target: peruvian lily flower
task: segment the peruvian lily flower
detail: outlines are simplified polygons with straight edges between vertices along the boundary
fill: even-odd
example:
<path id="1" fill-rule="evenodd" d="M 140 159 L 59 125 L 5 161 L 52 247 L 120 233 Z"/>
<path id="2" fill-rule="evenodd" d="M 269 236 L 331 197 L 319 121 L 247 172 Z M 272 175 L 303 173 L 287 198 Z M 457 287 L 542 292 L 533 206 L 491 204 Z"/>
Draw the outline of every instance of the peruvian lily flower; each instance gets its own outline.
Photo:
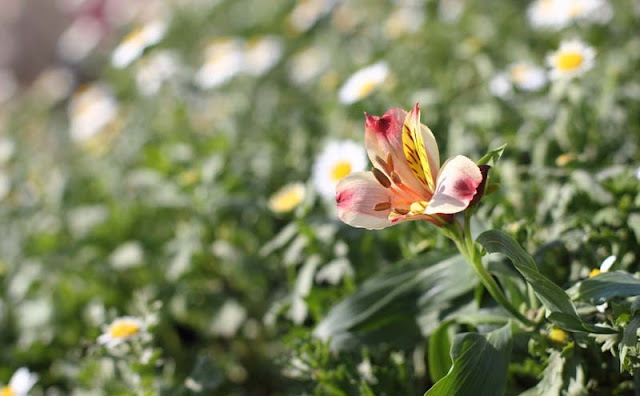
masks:
<path id="1" fill-rule="evenodd" d="M 438 226 L 443 226 L 452 222 L 454 214 L 464 211 L 472 202 L 482 186 L 485 173 L 470 158 L 460 155 L 450 158 L 441 165 L 437 143 L 431 130 L 420 122 L 420 111 L 417 103 L 410 113 L 398 108 L 389 109 L 382 117 L 365 115 L 365 145 L 370 159 L 374 166 L 372 171 L 352 173 L 340 181 L 336 188 L 336 198 L 340 220 L 352 226 L 370 229 L 381 229 L 404 221 L 417 220 L 426 220 Z"/>

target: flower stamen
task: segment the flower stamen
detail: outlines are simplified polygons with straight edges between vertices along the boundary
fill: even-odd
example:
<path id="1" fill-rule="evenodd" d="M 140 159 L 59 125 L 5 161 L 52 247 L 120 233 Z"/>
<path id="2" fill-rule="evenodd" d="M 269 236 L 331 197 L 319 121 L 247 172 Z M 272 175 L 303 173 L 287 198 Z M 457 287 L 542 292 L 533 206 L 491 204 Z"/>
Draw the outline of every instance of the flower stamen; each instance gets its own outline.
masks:
<path id="1" fill-rule="evenodd" d="M 383 211 L 387 210 L 391 208 L 391 203 L 389 202 L 383 202 L 375 205 L 373 209 L 376 211 Z"/>
<path id="2" fill-rule="evenodd" d="M 391 182 L 382 171 L 374 167 L 373 169 L 372 167 L 372 172 L 377 181 L 384 187 L 387 188 L 391 187 Z"/>

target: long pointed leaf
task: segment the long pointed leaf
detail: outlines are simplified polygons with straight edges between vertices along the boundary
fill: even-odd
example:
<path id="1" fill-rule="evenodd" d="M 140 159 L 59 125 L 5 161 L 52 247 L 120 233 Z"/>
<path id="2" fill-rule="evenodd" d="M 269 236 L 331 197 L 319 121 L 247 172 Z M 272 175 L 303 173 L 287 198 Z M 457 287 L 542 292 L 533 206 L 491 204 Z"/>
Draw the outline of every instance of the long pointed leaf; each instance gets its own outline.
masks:
<path id="1" fill-rule="evenodd" d="M 464 333 L 456 336 L 451 352 L 453 364 L 449 373 L 426 392 L 424 396 L 446 396 L 455 395 L 459 396 L 498 395 L 504 394 L 512 343 L 511 324 L 507 325 L 487 335 L 475 333 Z"/>

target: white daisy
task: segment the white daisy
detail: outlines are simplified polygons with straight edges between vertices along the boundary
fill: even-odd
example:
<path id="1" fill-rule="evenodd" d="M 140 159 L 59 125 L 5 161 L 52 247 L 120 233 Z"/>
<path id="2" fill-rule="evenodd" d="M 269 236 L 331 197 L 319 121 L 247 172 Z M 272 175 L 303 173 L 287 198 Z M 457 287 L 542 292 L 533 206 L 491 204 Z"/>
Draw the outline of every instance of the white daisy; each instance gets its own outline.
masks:
<path id="1" fill-rule="evenodd" d="M 513 89 L 512 84 L 509 77 L 507 73 L 501 72 L 492 77 L 489 82 L 488 87 L 491 94 L 495 96 L 503 99 L 509 97 L 513 93 Z"/>
<path id="2" fill-rule="evenodd" d="M 593 269 L 589 274 L 589 278 L 594 277 L 604 272 L 609 272 L 611 268 L 617 259 L 616 255 L 611 255 L 606 258 L 601 264 L 599 269 Z M 604 303 L 597 305 L 596 308 L 599 312 L 603 312 L 608 308 L 608 303 L 604 302 Z"/>
<path id="3" fill-rule="evenodd" d="M 75 20 L 62 34 L 58 40 L 57 46 L 57 50 L 63 60 L 73 63 L 79 62 L 84 59 L 98 44 L 102 38 L 104 33 L 103 28 L 98 20 L 88 17 L 83 17 Z"/>
<path id="4" fill-rule="evenodd" d="M 195 81 L 198 86 L 203 89 L 213 88 L 222 85 L 231 79 L 243 69 L 243 58 L 244 46 L 242 40 L 231 38 L 217 39 L 205 49 L 205 61 L 195 76 Z"/>
<path id="5" fill-rule="evenodd" d="M 591 47 L 579 40 L 561 41 L 559 49 L 547 56 L 547 65 L 551 67 L 550 76 L 551 80 L 568 79 L 582 75 L 587 71 L 593 67 L 595 55 L 595 50 Z"/>
<path id="6" fill-rule="evenodd" d="M 342 104 L 352 104 L 366 97 L 377 87 L 382 84 L 389 74 L 389 68 L 386 62 L 379 62 L 359 70 L 348 78 L 339 91 L 339 99 Z"/>
<path id="7" fill-rule="evenodd" d="M 414 6 L 404 5 L 399 7 L 394 11 L 390 15 L 385 22 L 384 26 L 384 30 L 387 36 L 391 38 L 397 38 L 403 35 L 418 32 L 424 23 L 425 19 L 424 9 L 420 6 Z"/>
<path id="8" fill-rule="evenodd" d="M 178 73 L 180 67 L 177 55 L 173 52 L 169 50 L 164 50 L 155 52 L 137 62 L 136 67 L 135 79 L 138 90 L 143 96 L 151 96 L 156 94 L 165 82 L 169 80 Z"/>
<path id="9" fill-rule="evenodd" d="M 249 40 L 246 45 L 246 48 L 244 54 L 244 61 L 245 65 L 244 70 L 251 75 L 258 76 L 262 75 L 268 71 L 277 64 L 281 57 L 283 52 L 283 48 L 282 41 L 278 38 L 274 36 L 264 36 Z"/>
<path id="10" fill-rule="evenodd" d="M 164 36 L 168 27 L 164 21 L 154 21 L 134 30 L 127 35 L 123 39 L 113 52 L 111 60 L 112 65 L 117 68 L 123 68 L 127 66 L 141 55 L 145 49 L 158 43 Z"/>
<path id="11" fill-rule="evenodd" d="M 26 368 L 22 367 L 17 370 L 12 376 L 9 382 L 9 384 L 3 387 L 0 387 L 0 396 L 27 396 L 28 393 L 38 380 L 38 375 L 32 373 Z"/>
<path id="12" fill-rule="evenodd" d="M 103 333 L 98 337 L 97 342 L 110 348 L 114 347 L 125 341 L 138 336 L 145 331 L 143 320 L 135 317 L 125 316 L 116 319 L 108 326 L 105 329 Z"/>
<path id="13" fill-rule="evenodd" d="M 613 9 L 607 0 L 566 0 L 567 6 L 567 11 L 571 19 L 581 21 L 599 23 L 603 24 L 609 22 L 613 15 Z"/>
<path id="14" fill-rule="evenodd" d="M 288 18 L 291 26 L 295 31 L 302 32 L 306 31 L 310 28 L 322 17 L 328 14 L 336 4 L 338 0 L 298 0 L 294 8 Z"/>
<path id="15" fill-rule="evenodd" d="M 569 10 L 570 10 L 569 3 L 567 0 L 536 0 L 531 3 L 527 10 L 527 15 L 529 22 L 534 28 L 538 28 L 558 30 L 563 28 L 570 24 L 572 20 Z"/>
<path id="16" fill-rule="evenodd" d="M 284 186 L 274 194 L 273 194 L 269 200 L 269 209 L 275 213 L 284 213 L 292 210 L 302 203 L 306 195 L 306 186 L 302 183 L 292 183 Z"/>
<path id="17" fill-rule="evenodd" d="M 117 112 L 117 103 L 109 89 L 100 83 L 94 83 L 80 88 L 73 96 L 68 109 L 71 125 L 70 133 L 72 140 L 79 142 L 83 142 L 88 140 L 102 130 L 115 116 Z"/>
<path id="18" fill-rule="evenodd" d="M 74 83 L 74 76 L 70 69 L 60 66 L 54 66 L 46 69 L 40 73 L 32 85 L 32 89 L 38 97 L 46 98 L 50 103 L 54 103 L 66 98 L 72 91 Z"/>
<path id="19" fill-rule="evenodd" d="M 317 192 L 322 196 L 329 199 L 335 198 L 335 188 L 338 182 L 344 177 L 353 172 L 364 170 L 367 165 L 367 159 L 365 151 L 362 145 L 350 140 L 343 141 L 333 141 L 329 143 L 316 159 L 312 173 L 313 184 Z"/>
<path id="20" fill-rule="evenodd" d="M 305 84 L 314 80 L 322 74 L 330 65 L 331 57 L 327 49 L 322 47 L 313 46 L 304 49 L 296 53 L 292 58 L 288 66 L 290 80 L 297 84 Z"/>
<path id="21" fill-rule="evenodd" d="M 543 68 L 524 62 L 518 62 L 510 65 L 508 68 L 510 79 L 516 87 L 525 91 L 537 91 L 544 87 L 547 81 L 545 71 Z"/>

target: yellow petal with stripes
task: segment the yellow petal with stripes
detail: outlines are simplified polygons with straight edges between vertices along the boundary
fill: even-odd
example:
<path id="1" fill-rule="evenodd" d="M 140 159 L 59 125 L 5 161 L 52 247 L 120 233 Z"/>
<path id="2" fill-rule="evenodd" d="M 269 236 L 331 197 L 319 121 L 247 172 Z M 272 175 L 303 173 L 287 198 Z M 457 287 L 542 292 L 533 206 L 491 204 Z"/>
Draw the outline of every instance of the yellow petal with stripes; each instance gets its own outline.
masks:
<path id="1" fill-rule="evenodd" d="M 407 114 L 403 126 L 402 138 L 404 155 L 414 176 L 419 180 L 428 191 L 433 192 L 435 188 L 435 184 L 429 164 L 428 158 L 421 131 L 420 112 L 417 103 L 412 111 Z"/>

